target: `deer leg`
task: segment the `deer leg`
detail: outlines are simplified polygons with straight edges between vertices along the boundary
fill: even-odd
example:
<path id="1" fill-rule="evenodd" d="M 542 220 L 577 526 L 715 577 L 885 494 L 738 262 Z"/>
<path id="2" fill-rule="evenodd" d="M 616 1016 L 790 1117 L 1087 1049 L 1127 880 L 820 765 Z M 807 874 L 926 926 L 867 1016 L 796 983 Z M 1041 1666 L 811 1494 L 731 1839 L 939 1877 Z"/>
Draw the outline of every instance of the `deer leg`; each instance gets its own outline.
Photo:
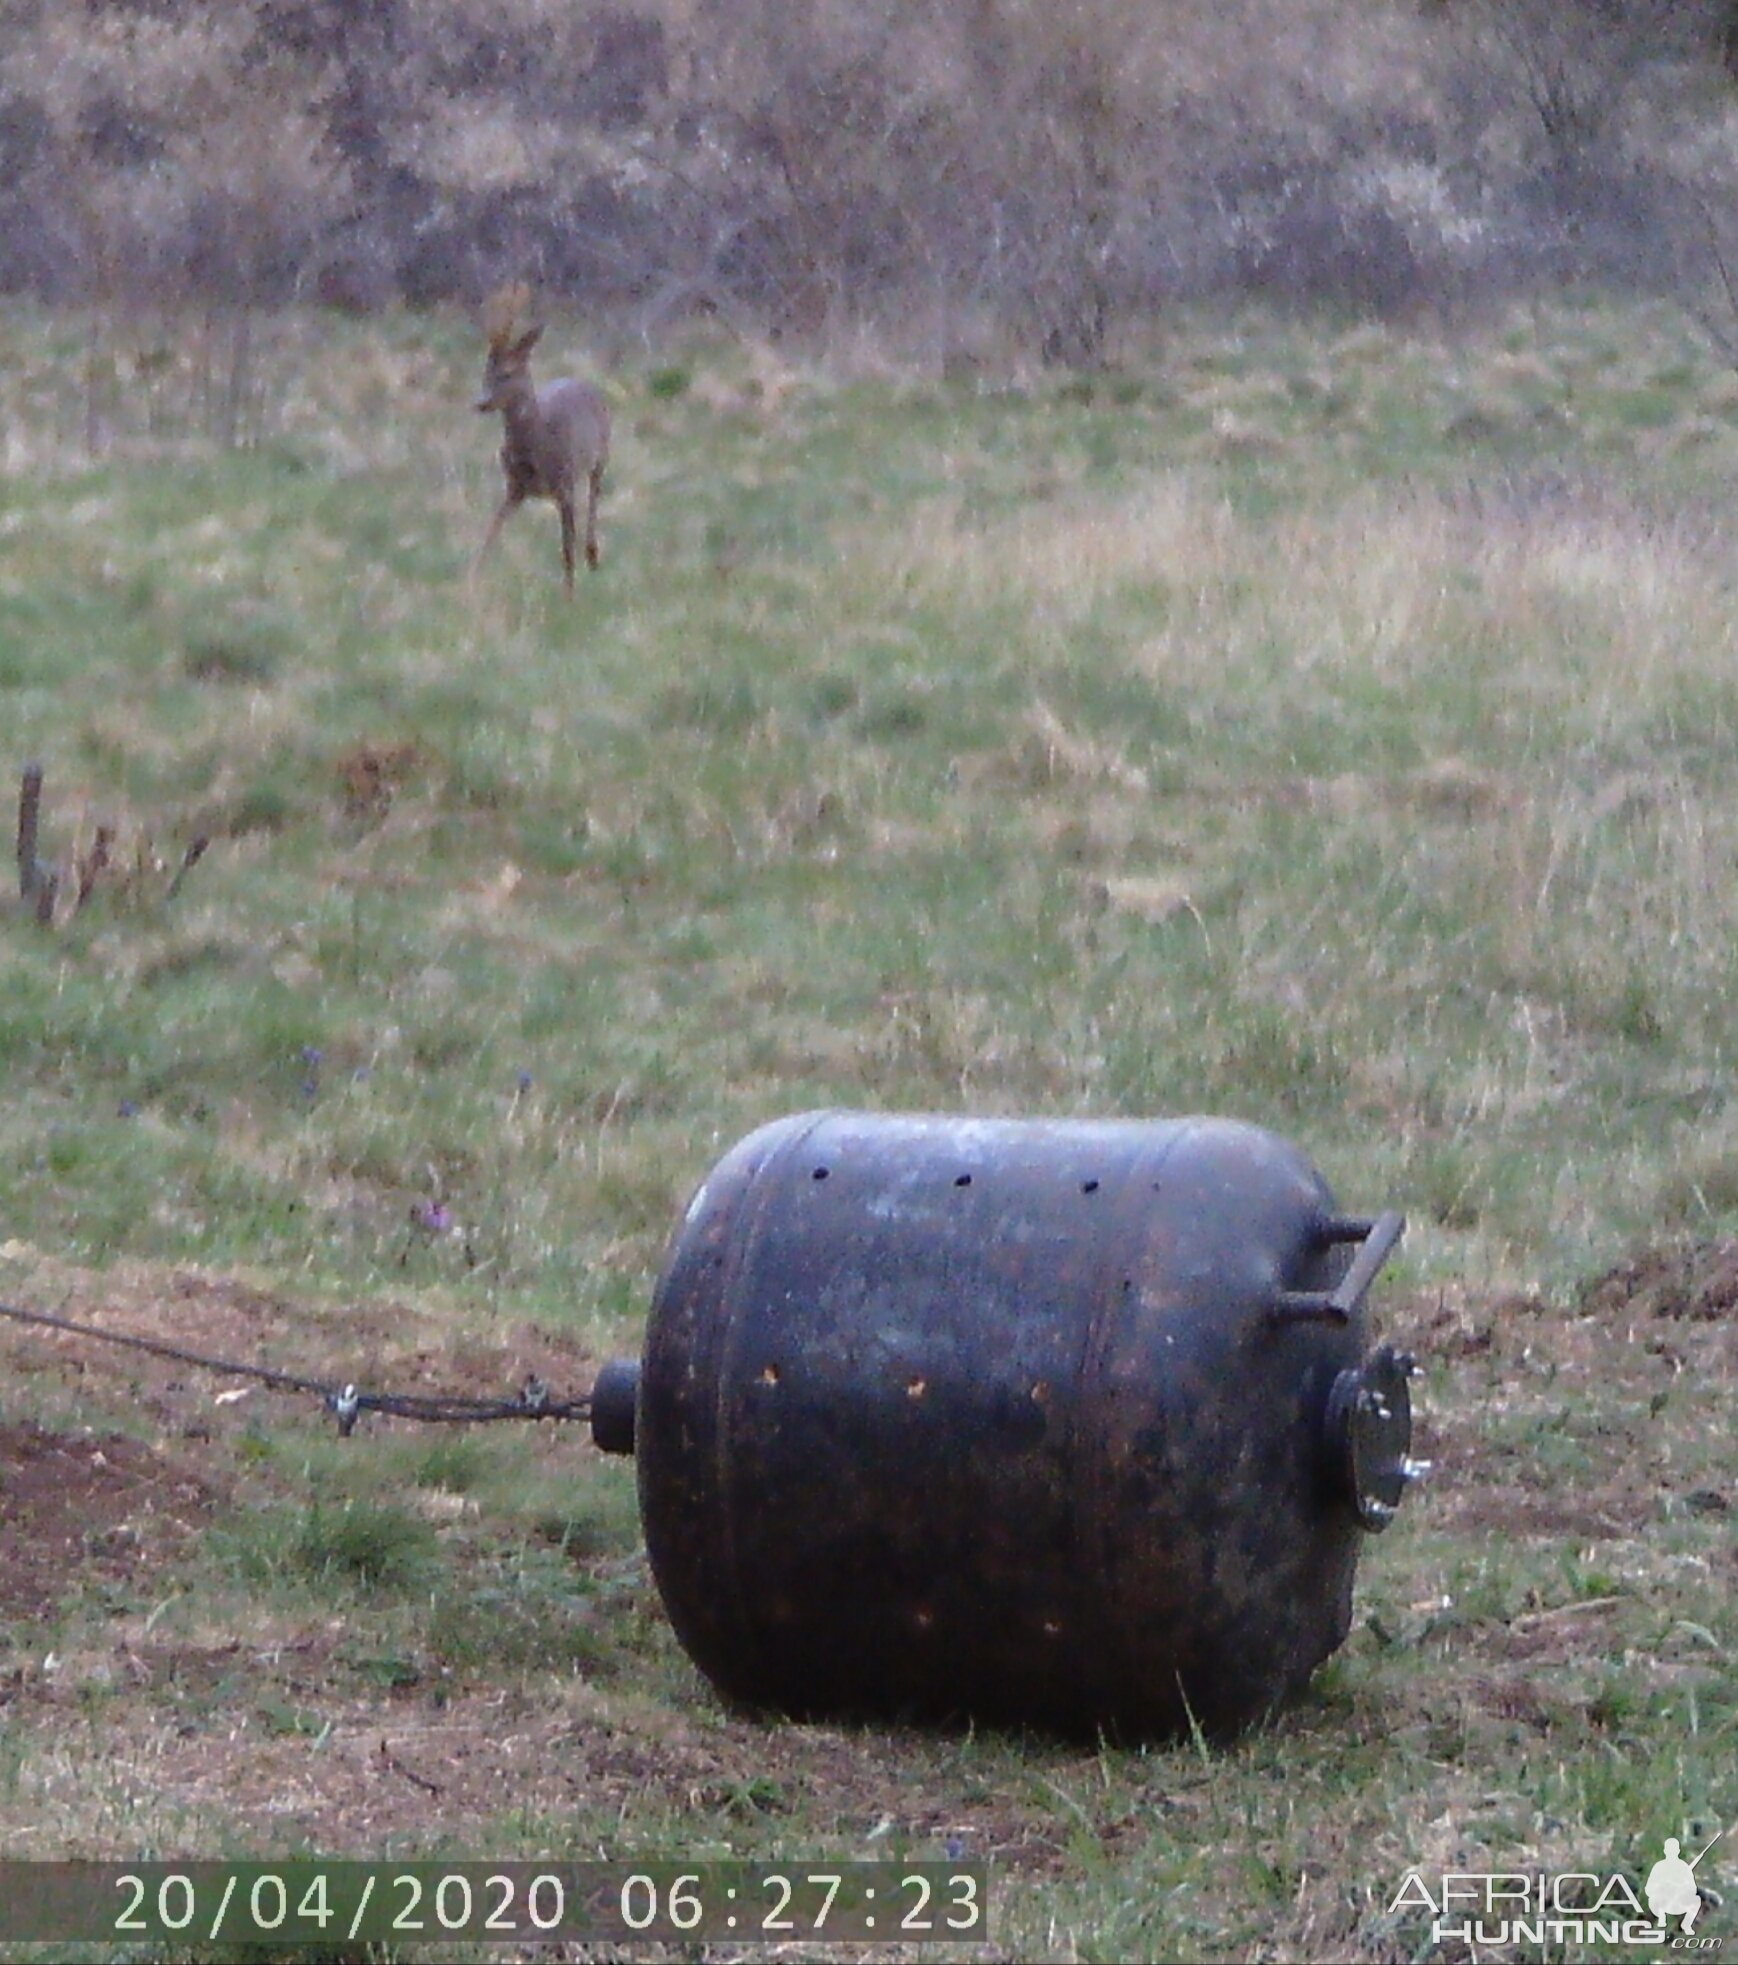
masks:
<path id="1" fill-rule="evenodd" d="M 487 556 L 494 546 L 507 519 L 523 500 L 510 490 L 503 498 L 493 517 L 471 566 L 471 579 L 475 579 Z"/>
<path id="2" fill-rule="evenodd" d="M 576 520 L 573 502 L 570 495 L 564 495 L 558 500 L 560 513 L 565 590 L 569 597 L 573 595 L 576 551 Z"/>
<path id="3" fill-rule="evenodd" d="M 597 528 L 599 500 L 604 472 L 604 465 L 600 463 L 590 471 L 588 481 L 588 492 L 585 554 L 588 567 L 595 569 L 599 566 L 601 557 Z"/>

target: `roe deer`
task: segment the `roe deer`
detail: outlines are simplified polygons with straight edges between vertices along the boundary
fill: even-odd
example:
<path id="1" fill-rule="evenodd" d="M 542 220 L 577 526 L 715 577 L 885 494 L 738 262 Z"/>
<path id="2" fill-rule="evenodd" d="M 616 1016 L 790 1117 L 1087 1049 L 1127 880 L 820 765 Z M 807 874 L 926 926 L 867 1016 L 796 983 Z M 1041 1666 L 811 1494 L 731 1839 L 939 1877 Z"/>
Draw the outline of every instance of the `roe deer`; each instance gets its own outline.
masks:
<path id="1" fill-rule="evenodd" d="M 560 511 L 565 590 L 573 595 L 576 533 L 575 496 L 581 474 L 587 481 L 585 557 L 592 569 L 600 564 L 597 524 L 599 497 L 609 453 L 610 414 L 602 393 L 589 383 L 565 377 L 537 389 L 529 374 L 529 357 L 543 331 L 542 326 L 520 327 L 529 292 L 522 284 L 494 296 L 485 319 L 488 349 L 482 392 L 474 407 L 480 412 L 503 414 L 506 439 L 499 454 L 507 488 L 477 554 L 473 575 L 490 551 L 508 517 L 527 497 L 548 497 Z"/>

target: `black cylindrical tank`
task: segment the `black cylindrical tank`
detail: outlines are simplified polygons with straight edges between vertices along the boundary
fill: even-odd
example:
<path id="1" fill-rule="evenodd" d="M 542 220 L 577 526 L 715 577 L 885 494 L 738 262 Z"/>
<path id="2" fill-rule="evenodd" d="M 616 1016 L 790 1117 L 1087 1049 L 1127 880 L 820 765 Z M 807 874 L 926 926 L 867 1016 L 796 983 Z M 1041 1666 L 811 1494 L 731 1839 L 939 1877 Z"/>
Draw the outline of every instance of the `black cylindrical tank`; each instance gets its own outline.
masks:
<path id="1" fill-rule="evenodd" d="M 1204 1117 L 1154 1123 L 1012 1121 L 831 1111 L 774 1122 L 736 1145 L 705 1180 L 674 1237 L 651 1311 L 637 1386 L 618 1375 L 598 1437 L 636 1452 L 642 1520 L 656 1582 L 680 1641 L 727 1698 L 790 1713 L 977 1717 L 1131 1736 L 1234 1729 L 1269 1711 L 1347 1635 L 1360 1530 L 1385 1524 L 1410 1477 L 1408 1359 L 1365 1351 L 1363 1295 L 1403 1225 L 1398 1215 L 1349 1221 L 1299 1150 L 1258 1127 Z"/>

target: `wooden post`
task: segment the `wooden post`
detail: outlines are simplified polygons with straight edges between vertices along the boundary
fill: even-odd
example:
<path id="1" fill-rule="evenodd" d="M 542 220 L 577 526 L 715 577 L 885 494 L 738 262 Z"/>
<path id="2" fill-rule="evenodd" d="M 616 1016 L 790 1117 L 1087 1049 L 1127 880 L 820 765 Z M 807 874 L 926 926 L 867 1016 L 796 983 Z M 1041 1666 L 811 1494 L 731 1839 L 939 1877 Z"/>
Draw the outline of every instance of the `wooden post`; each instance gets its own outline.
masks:
<path id="1" fill-rule="evenodd" d="M 24 767 L 21 780 L 17 835 L 17 858 L 21 898 L 32 906 L 37 922 L 51 924 L 58 887 L 58 875 L 38 859 L 37 848 L 43 772 L 40 763 L 32 762 Z"/>

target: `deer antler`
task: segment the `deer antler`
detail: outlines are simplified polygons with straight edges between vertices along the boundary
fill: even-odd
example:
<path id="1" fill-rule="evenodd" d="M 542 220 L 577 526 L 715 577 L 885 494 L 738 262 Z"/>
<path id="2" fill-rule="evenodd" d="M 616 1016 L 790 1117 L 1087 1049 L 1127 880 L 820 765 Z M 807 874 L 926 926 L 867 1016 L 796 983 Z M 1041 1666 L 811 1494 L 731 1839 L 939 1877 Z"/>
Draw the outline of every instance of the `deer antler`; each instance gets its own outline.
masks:
<path id="1" fill-rule="evenodd" d="M 532 292 L 530 284 L 522 280 L 498 288 L 484 304 L 483 325 L 491 349 L 499 350 L 512 340 L 531 310 Z"/>

